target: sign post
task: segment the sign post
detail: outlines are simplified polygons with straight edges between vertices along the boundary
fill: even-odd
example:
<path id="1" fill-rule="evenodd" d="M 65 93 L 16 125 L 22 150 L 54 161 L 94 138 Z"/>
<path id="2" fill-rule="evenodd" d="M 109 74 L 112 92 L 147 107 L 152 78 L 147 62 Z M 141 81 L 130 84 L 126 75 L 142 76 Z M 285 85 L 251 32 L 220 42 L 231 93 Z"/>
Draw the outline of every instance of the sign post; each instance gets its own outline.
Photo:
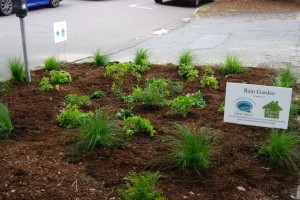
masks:
<path id="1" fill-rule="evenodd" d="M 60 21 L 62 22 L 57 22 L 53 23 L 54 31 L 54 41 L 56 45 L 57 43 L 57 48 L 58 58 L 59 56 L 59 52 L 58 43 L 63 42 L 64 42 L 64 56 L 65 54 L 65 42 L 67 39 L 67 32 L 66 21 Z"/>

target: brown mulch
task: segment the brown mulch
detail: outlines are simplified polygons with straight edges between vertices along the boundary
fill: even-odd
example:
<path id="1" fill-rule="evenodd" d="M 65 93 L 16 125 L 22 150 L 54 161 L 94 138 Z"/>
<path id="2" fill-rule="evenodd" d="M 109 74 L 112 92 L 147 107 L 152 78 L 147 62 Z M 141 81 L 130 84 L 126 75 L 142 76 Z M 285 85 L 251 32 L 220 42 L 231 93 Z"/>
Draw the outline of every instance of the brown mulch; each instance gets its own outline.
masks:
<path id="1" fill-rule="evenodd" d="M 12 137 L 8 140 L 0 140 L 0 199 L 112 199 L 119 199 L 117 190 L 124 186 L 123 178 L 131 172 L 155 171 L 159 170 L 162 176 L 157 185 L 163 189 L 163 193 L 167 198 L 172 200 L 187 199 L 221 200 L 228 199 L 288 199 L 297 186 L 298 177 L 290 174 L 271 164 L 264 158 L 256 155 L 261 141 L 268 135 L 268 130 L 264 128 L 232 124 L 223 122 L 223 114 L 217 111 L 225 96 L 225 85 L 227 81 L 269 85 L 276 72 L 272 69 L 264 68 L 251 68 L 245 73 L 237 75 L 223 76 L 216 67 L 215 73 L 220 85 L 220 89 L 216 90 L 209 87 L 199 88 L 199 80 L 192 82 L 187 82 L 179 76 L 176 69 L 171 65 L 165 66 L 153 65 L 150 71 L 146 72 L 141 83 L 127 74 L 122 89 L 129 93 L 132 87 L 142 83 L 149 77 L 163 77 L 185 82 L 185 86 L 182 94 L 194 92 L 201 90 L 207 103 L 206 107 L 202 109 L 193 108 L 186 118 L 182 118 L 172 115 L 166 115 L 167 107 L 160 109 L 147 109 L 141 103 L 125 104 L 111 91 L 112 79 L 103 77 L 104 68 L 93 68 L 88 64 L 68 64 L 63 68 L 73 76 L 73 82 L 69 84 L 61 84 L 60 91 L 51 91 L 45 94 L 39 91 L 39 82 L 43 76 L 49 76 L 49 72 L 41 71 L 33 72 L 33 82 L 29 84 L 15 83 L 9 94 L 1 99 L 8 106 L 15 128 Z M 133 107 L 134 114 L 139 115 L 150 120 L 158 133 L 153 137 L 142 135 L 133 136 L 126 145 L 112 149 L 101 147 L 82 157 L 72 155 L 72 149 L 79 134 L 78 130 L 67 130 L 59 127 L 55 118 L 64 107 L 64 96 L 70 93 L 75 93 L 81 95 L 88 95 L 97 90 L 105 91 L 106 96 L 100 99 L 92 100 L 92 105 L 88 110 L 93 110 L 100 106 L 105 106 L 115 113 L 122 108 Z M 189 126 L 208 126 L 214 130 L 217 142 L 214 147 L 212 164 L 209 170 L 198 174 L 192 171 L 185 172 L 174 167 L 162 168 L 150 164 L 164 153 L 163 143 L 168 135 L 175 134 L 171 125 L 175 122 Z M 244 187 L 246 191 L 237 190 L 239 186 Z M 198 68 L 202 76 L 203 70 Z"/>

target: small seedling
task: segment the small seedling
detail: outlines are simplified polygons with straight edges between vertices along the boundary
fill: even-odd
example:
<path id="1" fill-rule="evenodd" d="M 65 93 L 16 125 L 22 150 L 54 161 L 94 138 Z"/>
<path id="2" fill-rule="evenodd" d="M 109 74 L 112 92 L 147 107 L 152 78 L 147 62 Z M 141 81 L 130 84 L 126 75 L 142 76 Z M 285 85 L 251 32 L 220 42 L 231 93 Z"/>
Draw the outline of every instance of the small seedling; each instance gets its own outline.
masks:
<path id="1" fill-rule="evenodd" d="M 215 89 L 219 89 L 218 82 L 218 81 L 214 75 L 209 76 L 205 75 L 201 78 L 203 79 L 200 81 L 202 87 L 206 87 L 204 86 L 209 85 L 207 86 L 212 85 L 213 88 Z"/>
<path id="2" fill-rule="evenodd" d="M 105 96 L 104 92 L 99 90 L 97 91 L 96 91 L 92 94 L 90 96 L 91 99 L 100 98 Z"/>
<path id="3" fill-rule="evenodd" d="M 274 82 L 273 85 L 279 87 L 288 87 L 288 88 L 293 86 L 296 82 L 296 77 L 292 71 L 290 66 L 286 67 L 285 69 L 281 70 L 277 77 L 276 77 Z"/>
<path id="4" fill-rule="evenodd" d="M 6 138 L 11 134 L 13 130 L 13 126 L 9 113 L 8 109 L 1 101 L 0 104 L 0 138 Z"/>
<path id="5" fill-rule="evenodd" d="M 67 72 L 63 70 L 58 71 L 52 70 L 50 73 L 50 82 L 55 83 L 59 83 L 57 84 L 63 83 L 67 83 L 72 82 L 72 78 L 70 74 Z"/>
<path id="6" fill-rule="evenodd" d="M 218 110 L 218 112 L 224 113 L 224 108 L 225 104 L 224 106 L 225 102 L 222 102 L 219 107 Z"/>
<path id="7" fill-rule="evenodd" d="M 110 58 L 108 54 L 102 53 L 99 49 L 94 53 L 93 58 L 93 63 L 97 66 L 101 66 L 105 67 L 109 64 L 110 60 Z"/>
<path id="8" fill-rule="evenodd" d="M 238 74 L 244 72 L 246 69 L 242 64 L 240 60 L 235 56 L 227 56 L 226 59 L 224 66 L 221 68 L 221 72 L 225 75 L 232 74 Z"/>
<path id="9" fill-rule="evenodd" d="M 26 75 L 25 77 L 24 65 L 22 61 L 21 62 L 20 58 L 13 58 L 8 60 L 8 67 L 10 71 L 11 75 L 15 81 L 21 82 L 25 81 Z"/>
<path id="10" fill-rule="evenodd" d="M 76 94 L 69 94 L 65 96 L 65 103 L 70 105 L 76 105 L 80 108 L 83 107 L 87 107 L 91 105 L 91 103 L 89 97 L 90 96 L 84 96 L 86 95 L 80 96 L 79 96 Z"/>
<path id="11" fill-rule="evenodd" d="M 207 75 L 214 75 L 214 72 L 212 68 L 208 66 L 205 66 L 204 69 L 204 74 Z"/>
<path id="12" fill-rule="evenodd" d="M 116 115 L 117 117 L 125 119 L 129 117 L 133 117 L 134 116 L 133 113 L 132 108 L 129 108 L 125 109 L 121 109 Z"/>
<path id="13" fill-rule="evenodd" d="M 39 84 L 40 86 L 39 90 L 42 92 L 47 92 L 53 89 L 53 86 L 50 84 L 49 79 L 48 77 L 43 77 Z"/>
<path id="14" fill-rule="evenodd" d="M 61 68 L 62 64 L 62 62 L 58 60 L 55 56 L 53 56 L 46 58 L 44 61 L 44 65 L 45 69 L 49 71 L 54 70 L 59 70 Z"/>
<path id="15" fill-rule="evenodd" d="M 122 189 L 118 190 L 119 195 L 125 200 L 167 200 L 166 198 L 162 196 L 162 191 L 156 189 L 156 184 L 160 176 L 158 172 L 154 173 L 148 173 L 150 172 L 142 174 L 132 173 L 131 173 L 126 177 L 124 179 L 126 182 L 126 189 Z"/>
<path id="16" fill-rule="evenodd" d="M 149 135 L 153 137 L 156 132 L 148 119 L 143 118 L 139 116 L 132 116 L 134 117 L 129 117 L 125 119 L 124 120 L 124 126 L 125 134 L 126 136 L 130 136 L 138 132 L 143 132 L 151 134 Z"/>

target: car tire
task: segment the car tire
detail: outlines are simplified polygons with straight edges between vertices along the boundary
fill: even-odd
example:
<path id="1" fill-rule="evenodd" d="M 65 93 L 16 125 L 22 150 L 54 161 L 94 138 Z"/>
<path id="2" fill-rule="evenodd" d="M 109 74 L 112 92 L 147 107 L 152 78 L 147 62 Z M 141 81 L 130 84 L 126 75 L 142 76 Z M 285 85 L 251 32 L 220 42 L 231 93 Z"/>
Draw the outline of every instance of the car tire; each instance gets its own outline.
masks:
<path id="1" fill-rule="evenodd" d="M 200 2 L 200 0 L 193 0 L 193 6 L 195 7 L 199 6 Z"/>
<path id="2" fill-rule="evenodd" d="M 49 3 L 50 7 L 54 8 L 59 6 L 59 0 L 49 0 Z"/>
<path id="3" fill-rule="evenodd" d="M 154 0 L 156 4 L 157 3 L 162 3 L 163 0 Z"/>
<path id="4" fill-rule="evenodd" d="M 0 15 L 5 16 L 6 16 L 10 15 L 13 11 L 13 5 L 12 0 L 0 0 Z"/>

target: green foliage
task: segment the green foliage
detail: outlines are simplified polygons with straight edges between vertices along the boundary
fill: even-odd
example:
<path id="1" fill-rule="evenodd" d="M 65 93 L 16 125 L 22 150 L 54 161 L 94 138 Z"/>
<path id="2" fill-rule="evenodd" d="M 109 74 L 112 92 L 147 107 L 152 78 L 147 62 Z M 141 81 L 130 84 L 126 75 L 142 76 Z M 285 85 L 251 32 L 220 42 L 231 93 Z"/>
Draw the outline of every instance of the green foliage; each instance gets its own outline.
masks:
<path id="1" fill-rule="evenodd" d="M 192 109 L 193 103 L 193 98 L 186 96 L 178 96 L 170 102 L 170 110 L 166 113 L 169 114 L 178 114 L 182 116 L 182 117 L 186 117 L 191 107 Z"/>
<path id="2" fill-rule="evenodd" d="M 99 90 L 97 91 L 96 91 L 92 94 L 90 96 L 91 99 L 96 98 L 100 98 L 105 96 L 104 92 Z"/>
<path id="3" fill-rule="evenodd" d="M 8 81 L 2 81 L 4 82 L 0 82 L 0 97 L 6 95 L 8 93 L 11 86 L 11 83 Z"/>
<path id="4" fill-rule="evenodd" d="M 298 113 L 300 110 L 300 105 L 298 103 L 294 102 L 292 102 L 290 106 L 290 110 L 289 117 L 290 120 L 296 117 Z"/>
<path id="5" fill-rule="evenodd" d="M 183 52 L 179 57 L 179 65 L 184 65 L 188 66 L 192 65 L 193 66 L 194 57 L 193 56 L 191 50 L 187 50 Z"/>
<path id="6" fill-rule="evenodd" d="M 222 102 L 219 107 L 218 110 L 218 112 L 224 113 L 224 108 L 225 104 L 224 106 L 225 102 Z"/>
<path id="7" fill-rule="evenodd" d="M 214 75 L 214 72 L 212 68 L 208 66 L 205 66 L 204 69 L 204 74 L 207 75 Z"/>
<path id="8" fill-rule="evenodd" d="M 205 75 L 202 77 L 201 83 L 200 81 L 202 87 L 205 87 L 206 85 L 210 86 L 208 85 L 213 85 L 211 86 L 215 89 L 218 89 L 219 88 L 218 83 L 218 81 L 214 75 L 209 76 Z"/>
<path id="9" fill-rule="evenodd" d="M 11 75 L 15 81 L 21 82 L 25 81 L 25 76 L 24 65 L 22 61 L 21 62 L 20 58 L 13 58 L 8 60 L 8 67 L 10 71 Z"/>
<path id="10" fill-rule="evenodd" d="M 150 136 L 153 136 L 156 132 L 148 119 L 145 119 L 139 116 L 132 116 L 134 117 L 129 117 L 125 119 L 124 120 L 124 126 L 125 134 L 126 136 L 130 136 L 138 132 L 143 132 L 150 133 Z"/>
<path id="11" fill-rule="evenodd" d="M 138 49 L 135 54 L 134 63 L 135 63 L 137 68 L 140 73 L 144 73 L 146 71 L 150 69 L 149 66 L 150 63 L 148 59 L 149 57 L 149 51 L 146 49 Z"/>
<path id="12" fill-rule="evenodd" d="M 296 135 L 286 131 L 287 130 L 280 131 L 277 129 L 273 129 L 270 134 L 266 139 L 264 143 L 260 149 L 259 150 L 259 155 L 264 155 L 268 157 L 269 157 L 270 161 L 276 164 L 284 169 L 289 170 L 295 172 L 299 170 L 300 158 L 300 154 L 299 150 L 300 144 L 300 139 L 299 135 Z"/>
<path id="13" fill-rule="evenodd" d="M 156 184 L 160 176 L 158 172 L 154 173 L 145 173 L 142 175 L 140 175 L 136 173 L 131 173 L 126 177 L 124 178 L 126 182 L 126 189 L 122 189 L 118 190 L 119 195 L 125 200 L 167 200 L 166 198 L 162 196 L 162 191 L 160 190 L 155 189 Z"/>
<path id="14" fill-rule="evenodd" d="M 13 126 L 9 113 L 8 109 L 1 101 L 0 104 L 0 138 L 6 138 L 10 135 L 13 130 Z"/>
<path id="15" fill-rule="evenodd" d="M 125 109 L 121 109 L 116 115 L 117 117 L 125 119 L 129 117 L 133 117 L 134 116 L 133 113 L 132 108 L 129 108 Z"/>
<path id="16" fill-rule="evenodd" d="M 109 55 L 106 54 L 101 52 L 99 49 L 97 49 L 93 56 L 93 63 L 98 66 L 102 66 L 106 67 L 109 63 L 110 62 L 110 58 Z"/>
<path id="17" fill-rule="evenodd" d="M 173 94 L 178 94 L 183 90 L 184 84 L 183 82 L 179 82 L 173 81 L 168 80 L 168 87 L 172 95 Z"/>
<path id="18" fill-rule="evenodd" d="M 175 137 L 171 137 L 170 143 L 170 152 L 168 156 L 175 162 L 177 166 L 185 170 L 190 168 L 195 170 L 198 172 L 199 169 L 207 170 L 209 168 L 211 161 L 210 162 L 211 152 L 211 148 L 215 140 L 215 138 L 211 133 L 209 129 L 205 127 L 189 129 L 189 128 L 176 124 L 175 123 L 175 128 L 179 133 Z"/>
<path id="19" fill-rule="evenodd" d="M 244 72 L 246 69 L 242 64 L 240 60 L 235 56 L 227 56 L 226 59 L 225 64 L 226 65 L 222 66 L 221 71 L 224 75 L 233 74 L 238 74 Z"/>
<path id="20" fill-rule="evenodd" d="M 191 51 L 189 50 L 187 50 L 180 55 L 179 60 L 179 65 L 178 70 L 179 75 L 185 77 L 187 80 L 192 81 L 198 78 L 198 70 L 195 70 L 193 64 L 193 62 L 194 58 Z"/>
<path id="21" fill-rule="evenodd" d="M 54 70 L 50 71 L 50 82 L 55 83 L 67 83 L 72 82 L 72 78 L 70 74 L 67 72 L 63 70 L 58 71 Z"/>
<path id="22" fill-rule="evenodd" d="M 296 82 L 296 77 L 292 71 L 290 66 L 286 67 L 285 69 L 281 70 L 277 77 L 276 77 L 274 82 L 273 85 L 279 87 L 288 87 L 288 88 L 293 86 Z"/>
<path id="23" fill-rule="evenodd" d="M 62 64 L 63 63 L 59 61 L 55 56 L 52 56 L 47 58 L 43 61 L 44 63 L 45 69 L 49 71 L 54 70 L 59 70 L 61 68 Z"/>
<path id="24" fill-rule="evenodd" d="M 207 105 L 206 104 L 200 91 L 198 91 L 194 93 L 189 93 L 185 96 L 190 97 L 191 97 L 193 101 L 192 104 L 194 106 L 199 108 L 203 108 Z"/>
<path id="25" fill-rule="evenodd" d="M 39 84 L 40 86 L 39 90 L 43 92 L 47 92 L 53 89 L 53 87 L 49 82 L 49 78 L 47 77 L 43 77 Z"/>
<path id="26" fill-rule="evenodd" d="M 80 96 L 79 96 L 76 94 L 69 94 L 65 96 L 65 102 L 68 106 L 69 103 L 72 107 L 72 105 L 76 105 L 80 108 L 83 107 L 87 107 L 91 105 L 91 103 L 89 97 L 90 96 L 84 96 L 86 95 Z"/>
<path id="27" fill-rule="evenodd" d="M 108 147 L 113 147 L 118 145 L 119 143 L 119 137 L 120 129 L 118 125 L 115 120 L 114 116 L 109 113 L 105 111 L 105 109 L 98 108 L 95 112 L 95 116 L 87 118 L 81 126 L 81 130 L 84 134 L 84 135 L 83 139 L 79 142 L 79 147 L 85 152 L 91 151 L 92 150 L 98 145 L 100 145 Z"/>
<path id="28" fill-rule="evenodd" d="M 78 127 L 86 122 L 88 119 L 93 117 L 94 115 L 92 112 L 84 113 L 79 110 L 77 105 L 70 106 L 72 105 L 67 105 L 66 109 L 61 110 L 60 113 L 57 117 L 57 122 L 59 122 L 60 126 L 70 129 L 73 128 Z"/>
<path id="29" fill-rule="evenodd" d="M 122 90 L 122 89 L 114 84 L 113 83 L 112 90 L 113 92 L 118 95 L 120 100 L 125 103 L 133 103 L 134 101 L 133 97 L 131 96 L 133 95 L 126 95 Z"/>

